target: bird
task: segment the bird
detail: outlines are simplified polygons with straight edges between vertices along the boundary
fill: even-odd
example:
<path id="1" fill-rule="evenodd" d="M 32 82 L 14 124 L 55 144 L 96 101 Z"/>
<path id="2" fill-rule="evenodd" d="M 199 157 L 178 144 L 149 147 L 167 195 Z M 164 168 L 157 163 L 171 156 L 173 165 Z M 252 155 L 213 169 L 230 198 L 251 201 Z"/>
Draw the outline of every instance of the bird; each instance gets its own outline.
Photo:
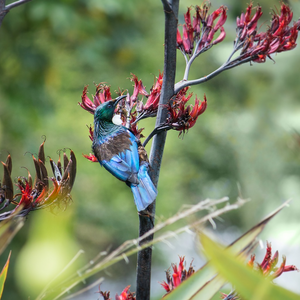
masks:
<path id="1" fill-rule="evenodd" d="M 125 182 L 131 189 L 138 212 L 145 211 L 150 204 L 156 199 L 157 194 L 157 190 L 152 181 L 148 173 L 149 167 L 149 163 L 146 152 L 139 139 L 135 136 L 131 130 L 122 125 L 117 125 L 113 123 L 114 112 L 118 103 L 127 96 L 123 95 L 113 100 L 106 101 L 97 107 L 94 113 L 94 128 L 92 149 L 96 158 L 103 167 L 118 179 Z"/>

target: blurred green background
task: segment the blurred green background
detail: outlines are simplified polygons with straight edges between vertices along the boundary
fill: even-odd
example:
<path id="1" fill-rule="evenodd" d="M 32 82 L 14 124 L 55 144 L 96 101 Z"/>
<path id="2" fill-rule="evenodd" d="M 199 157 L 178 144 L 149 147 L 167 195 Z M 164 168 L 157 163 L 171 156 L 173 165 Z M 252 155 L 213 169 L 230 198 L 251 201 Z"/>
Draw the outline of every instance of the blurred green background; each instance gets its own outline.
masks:
<path id="1" fill-rule="evenodd" d="M 86 125 L 92 124 L 93 117 L 78 106 L 84 85 L 89 85 L 90 96 L 95 92 L 94 83 L 107 82 L 115 92 L 118 88 L 131 90 L 130 73 L 136 74 L 149 91 L 159 71 L 163 71 L 163 51 L 164 17 L 160 1 L 116 0 L 34 0 L 9 12 L 0 30 L 0 160 L 5 161 L 8 152 L 13 156 L 13 178 L 27 175 L 26 167 L 34 174 L 33 164 L 29 152 L 36 154 L 45 134 L 47 139 L 45 146 L 46 154 L 57 161 L 59 149 L 71 148 L 78 157 L 78 172 L 72 194 L 73 201 L 67 210 L 54 215 L 49 212 L 34 212 L 0 259 L 0 266 L 4 265 L 9 250 L 12 249 L 12 257 L 3 299 L 34 299 L 41 290 L 69 261 L 82 248 L 85 252 L 74 266 L 73 272 L 100 252 L 117 246 L 128 239 L 136 238 L 138 231 L 138 217 L 129 187 L 111 176 L 97 164 L 85 160 L 82 155 L 92 151 Z M 178 132 L 169 132 L 161 170 L 157 203 L 157 222 L 170 217 L 184 205 L 195 204 L 202 199 L 229 196 L 233 202 L 239 195 L 252 200 L 239 210 L 223 216 L 222 221 L 217 223 L 222 238 L 226 243 L 253 225 L 286 200 L 292 198 L 291 208 L 284 210 L 268 227 L 262 238 L 275 243 L 280 254 L 299 253 L 300 175 L 300 123 L 300 51 L 298 46 L 294 51 L 274 55 L 275 63 L 270 60 L 263 64 L 244 65 L 225 72 L 208 82 L 190 89 L 202 99 L 204 92 L 208 100 L 208 109 L 198 120 L 196 125 L 182 139 L 178 139 Z M 229 55 L 235 35 L 235 19 L 250 1 L 212 0 L 212 10 L 223 4 L 228 7 L 228 19 L 225 25 L 226 39 L 196 60 L 189 75 L 191 79 L 206 75 L 221 65 Z M 153 295 L 159 297 L 164 293 L 158 282 L 165 279 L 164 271 L 174 262 L 178 262 L 177 255 L 186 255 L 188 263 L 192 258 L 180 242 L 173 248 L 156 247 L 154 251 L 154 268 Z M 130 283 L 135 291 L 135 257 L 130 257 L 130 264 L 120 263 L 102 274 L 108 280 L 100 287 L 104 290 L 112 289 L 112 296 Z M 271 9 L 280 7 L 279 1 L 263 0 L 259 2 L 263 8 L 262 31 L 269 23 Z M 179 24 L 188 6 L 203 2 L 181 0 Z M 183 77 L 184 59 L 178 51 L 177 81 Z M 155 119 L 140 122 L 146 135 L 152 131 Z M 296 20 L 300 15 L 300 1 L 290 1 Z M 299 282 L 299 274 L 293 274 L 286 286 L 300 292 L 299 287 L 289 286 L 292 281 Z M 286 263 L 300 265 L 299 254 L 291 260 L 289 256 Z M 97 299 L 98 295 L 93 291 L 86 299 Z M 193 242 L 188 241 L 189 249 L 193 248 Z M 195 258 L 195 268 L 201 267 Z"/>

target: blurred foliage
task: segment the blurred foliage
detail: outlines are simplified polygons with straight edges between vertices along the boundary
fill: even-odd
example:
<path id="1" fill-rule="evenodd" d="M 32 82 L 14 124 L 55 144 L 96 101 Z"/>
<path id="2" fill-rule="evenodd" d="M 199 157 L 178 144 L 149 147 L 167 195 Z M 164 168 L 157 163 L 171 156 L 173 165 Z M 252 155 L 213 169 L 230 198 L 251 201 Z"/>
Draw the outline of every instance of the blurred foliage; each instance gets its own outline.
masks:
<path id="1" fill-rule="evenodd" d="M 0 160 L 4 160 L 8 151 L 12 156 L 14 165 L 12 177 L 25 176 L 28 172 L 20 167 L 25 166 L 34 174 L 29 152 L 34 152 L 42 140 L 41 135 L 47 136 L 46 151 L 52 158 L 60 148 L 69 147 L 76 153 L 78 160 L 78 172 L 72 194 L 74 203 L 56 217 L 41 218 L 39 211 L 32 214 L 7 251 L 0 257 L 0 265 L 4 265 L 9 249 L 13 250 L 3 299 L 18 299 L 30 294 L 32 298 L 41 291 L 40 285 L 35 292 L 26 288 L 25 279 L 36 281 L 39 274 L 32 271 L 41 265 L 42 258 L 34 258 L 33 254 L 45 252 L 37 241 L 42 240 L 63 246 L 56 253 L 66 254 L 62 268 L 81 248 L 86 252 L 85 259 L 90 260 L 101 251 L 137 236 L 138 232 L 138 218 L 130 191 L 125 184 L 116 180 L 97 164 L 89 162 L 79 154 L 91 152 L 91 144 L 86 126 L 93 122 L 93 117 L 77 105 L 84 86 L 89 85 L 90 95 L 95 91 L 93 83 L 107 82 L 115 92 L 118 88 L 132 90 L 132 84 L 128 79 L 133 72 L 142 80 L 147 89 L 151 87 L 158 72 L 163 70 L 163 51 L 164 17 L 160 1 L 116 0 L 54 0 L 50 1 L 36 0 L 14 9 L 4 19 L 0 34 Z M 201 199 L 228 196 L 235 199 L 239 193 L 237 182 L 241 187 L 241 195 L 253 200 L 240 210 L 223 217 L 225 221 L 219 225 L 221 229 L 231 225 L 239 226 L 241 230 L 259 220 L 269 211 L 274 209 L 284 200 L 293 197 L 292 209 L 282 213 L 273 231 L 280 230 L 280 223 L 298 219 L 300 187 L 300 157 L 299 153 L 300 111 L 300 97 L 299 72 L 300 52 L 297 48 L 290 52 L 278 54 L 275 58 L 275 64 L 270 60 L 263 64 L 244 65 L 224 73 L 204 84 L 190 89 L 201 98 L 205 92 L 208 100 L 208 110 L 199 118 L 195 127 L 180 140 L 177 132 L 169 132 L 161 170 L 157 208 L 158 219 L 170 217 L 184 204 L 196 203 Z M 205 75 L 223 63 L 230 51 L 235 35 L 235 17 L 246 8 L 248 1 L 212 0 L 212 8 L 216 9 L 221 4 L 228 6 L 229 19 L 225 25 L 226 39 L 196 60 L 191 71 L 191 78 Z M 127 278 L 118 288 L 118 292 L 130 283 L 134 291 L 134 276 L 128 275 L 135 271 L 135 262 L 132 258 L 129 265 L 121 264 L 111 270 L 111 274 L 115 281 Z M 259 4 L 263 7 L 265 23 L 262 28 L 268 25 L 269 13 L 275 4 L 273 0 L 262 0 Z M 179 22 L 183 22 L 183 15 L 188 5 L 197 4 L 195 0 L 182 0 Z M 177 80 L 182 79 L 184 63 L 182 55 L 178 52 Z M 145 128 L 145 135 L 150 133 L 155 123 L 153 119 L 140 122 L 140 126 Z M 167 268 L 171 262 L 159 253 L 154 251 L 155 260 Z M 290 1 L 296 19 L 300 14 L 300 1 Z M 27 264 L 20 262 L 19 255 Z M 31 267 L 31 274 L 25 270 Z M 154 290 L 161 289 L 155 285 Z"/>

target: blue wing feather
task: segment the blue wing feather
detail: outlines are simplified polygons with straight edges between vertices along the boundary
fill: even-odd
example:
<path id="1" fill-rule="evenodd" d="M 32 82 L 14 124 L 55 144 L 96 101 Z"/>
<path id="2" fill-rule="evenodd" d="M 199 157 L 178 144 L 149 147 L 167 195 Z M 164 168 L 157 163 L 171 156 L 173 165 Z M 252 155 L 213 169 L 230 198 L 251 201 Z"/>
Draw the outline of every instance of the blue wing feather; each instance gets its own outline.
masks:
<path id="1" fill-rule="evenodd" d="M 157 195 L 157 190 L 153 183 L 148 174 L 148 163 L 144 162 L 140 165 L 140 160 L 138 150 L 138 141 L 131 131 L 124 128 L 129 134 L 129 138 L 131 142 L 130 147 L 114 156 L 108 161 L 104 160 L 100 161 L 100 164 L 112 174 L 119 179 L 128 183 L 131 188 L 138 211 L 145 210 L 155 199 Z M 109 138 L 103 142 L 105 143 L 109 143 Z"/>

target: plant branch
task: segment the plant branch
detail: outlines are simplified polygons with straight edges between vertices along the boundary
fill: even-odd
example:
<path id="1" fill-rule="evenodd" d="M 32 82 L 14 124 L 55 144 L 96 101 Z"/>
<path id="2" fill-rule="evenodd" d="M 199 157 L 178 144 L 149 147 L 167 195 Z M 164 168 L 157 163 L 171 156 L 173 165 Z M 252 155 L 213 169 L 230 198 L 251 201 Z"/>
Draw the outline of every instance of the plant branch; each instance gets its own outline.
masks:
<path id="1" fill-rule="evenodd" d="M 0 0 L 0 28 L 2 23 L 2 22 L 7 13 L 11 10 L 11 9 L 26 3 L 32 0 L 20 0 L 12 3 L 8 5 L 5 5 L 6 1 L 7 0 Z"/>
<path id="2" fill-rule="evenodd" d="M 188 86 L 190 86 L 200 84 L 209 80 L 218 75 L 224 71 L 245 63 L 252 61 L 255 58 L 251 56 L 244 59 L 240 59 L 240 57 L 232 61 L 228 61 L 211 73 L 206 76 L 193 80 L 183 80 L 175 84 L 175 94 L 179 92 L 182 89 Z"/>
<path id="3" fill-rule="evenodd" d="M 176 66 L 176 40 L 177 32 L 179 0 L 162 0 L 163 7 L 165 15 L 165 39 L 164 43 L 165 47 L 164 56 L 164 68 L 163 81 L 155 128 L 164 123 L 167 117 L 167 112 L 166 105 L 174 93 L 175 76 Z M 139 250 L 137 262 L 137 273 L 136 300 L 150 300 L 151 269 L 152 249 L 153 248 L 149 247 L 140 251 Z M 161 132 L 154 136 L 150 154 L 150 165 L 151 167 L 149 173 L 153 182 L 157 187 L 161 163 L 166 137 L 166 132 Z M 139 236 L 142 236 L 153 228 L 155 215 L 155 200 L 148 208 L 149 216 L 139 215 Z M 140 246 L 153 240 L 153 235 L 151 235 L 139 243 Z"/>

